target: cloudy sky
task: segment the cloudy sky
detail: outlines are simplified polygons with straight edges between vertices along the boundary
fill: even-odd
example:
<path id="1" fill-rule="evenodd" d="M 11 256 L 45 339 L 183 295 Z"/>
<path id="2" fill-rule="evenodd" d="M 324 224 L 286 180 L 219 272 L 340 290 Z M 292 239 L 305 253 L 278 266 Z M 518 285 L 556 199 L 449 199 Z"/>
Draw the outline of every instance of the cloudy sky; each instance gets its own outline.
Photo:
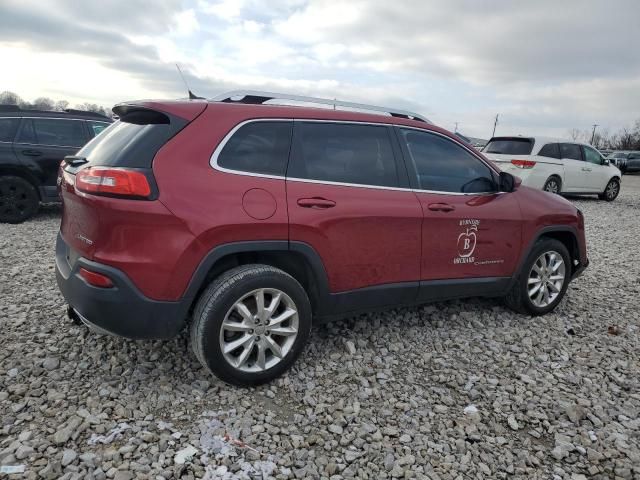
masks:
<path id="1" fill-rule="evenodd" d="M 393 106 L 419 112 L 441 126 L 453 130 L 457 121 L 461 132 L 486 139 L 491 133 L 495 113 L 501 113 L 497 134 L 541 134 L 566 135 L 570 128 L 589 129 L 594 122 L 611 131 L 633 123 L 640 115 L 640 0 L 573 1 L 379 0 L 83 0 L 0 0 L 0 91 L 11 90 L 31 101 L 39 96 L 110 106 L 119 101 L 141 98 L 174 98 L 186 95 L 174 65 L 179 62 L 193 91 L 208 98 L 230 89 L 247 88 L 296 93 Z"/>

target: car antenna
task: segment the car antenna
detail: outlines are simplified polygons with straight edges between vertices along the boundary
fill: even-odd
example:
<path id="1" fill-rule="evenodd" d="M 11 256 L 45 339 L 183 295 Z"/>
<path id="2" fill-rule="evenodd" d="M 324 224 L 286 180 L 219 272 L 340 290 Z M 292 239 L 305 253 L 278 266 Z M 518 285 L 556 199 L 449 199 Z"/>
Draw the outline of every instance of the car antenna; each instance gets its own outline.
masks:
<path id="1" fill-rule="evenodd" d="M 188 96 L 189 100 L 202 99 L 204 99 L 204 97 L 200 97 L 194 94 L 190 89 L 182 72 L 178 64 L 176 62 L 176 66 L 180 76 L 188 92 Z"/>

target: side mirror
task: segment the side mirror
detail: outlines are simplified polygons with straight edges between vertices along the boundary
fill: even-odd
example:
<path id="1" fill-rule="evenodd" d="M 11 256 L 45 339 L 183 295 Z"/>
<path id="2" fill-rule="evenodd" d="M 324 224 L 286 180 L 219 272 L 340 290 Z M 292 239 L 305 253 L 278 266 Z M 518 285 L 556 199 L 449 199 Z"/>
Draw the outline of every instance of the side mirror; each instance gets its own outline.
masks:
<path id="1" fill-rule="evenodd" d="M 602 161 L 602 165 L 608 166 L 611 163 L 609 159 L 603 158 Z"/>
<path id="2" fill-rule="evenodd" d="M 510 174 L 506 172 L 500 172 L 499 177 L 499 191 L 504 192 L 512 192 L 522 183 L 521 179 Z"/>

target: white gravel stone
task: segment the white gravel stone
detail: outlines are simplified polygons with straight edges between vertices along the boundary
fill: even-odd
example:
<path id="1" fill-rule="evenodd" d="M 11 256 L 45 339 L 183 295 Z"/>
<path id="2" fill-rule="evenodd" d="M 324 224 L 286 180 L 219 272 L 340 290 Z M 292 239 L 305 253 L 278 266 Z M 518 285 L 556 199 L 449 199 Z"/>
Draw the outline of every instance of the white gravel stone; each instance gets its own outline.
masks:
<path id="1" fill-rule="evenodd" d="M 535 319 L 509 311 L 496 299 L 460 300 L 369 314 L 313 328 L 309 344 L 293 369 L 270 385 L 247 389 L 231 387 L 206 374 L 186 347 L 186 334 L 172 341 L 130 341 L 96 334 L 65 319 L 65 304 L 55 284 L 53 251 L 60 220 L 60 207 L 45 206 L 34 220 L 18 225 L 0 225 L 0 465 L 26 464 L 25 478 L 119 480 L 147 479 L 350 478 L 441 478 L 487 478 L 632 479 L 638 477 L 640 461 L 640 379 L 638 373 L 640 353 L 640 215 L 640 175 L 624 176 L 621 196 L 611 204 L 593 199 L 569 199 L 585 213 L 590 266 L 569 288 L 566 298 L 553 313 Z M 190 444 L 199 452 L 178 465 L 174 458 Z"/>

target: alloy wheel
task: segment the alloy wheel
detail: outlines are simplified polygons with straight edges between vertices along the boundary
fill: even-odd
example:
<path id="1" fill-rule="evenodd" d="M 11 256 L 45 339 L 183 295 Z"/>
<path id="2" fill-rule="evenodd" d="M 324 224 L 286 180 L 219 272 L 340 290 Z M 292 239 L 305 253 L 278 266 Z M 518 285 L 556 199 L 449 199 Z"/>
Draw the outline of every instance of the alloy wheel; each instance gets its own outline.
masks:
<path id="1" fill-rule="evenodd" d="M 244 372 L 260 372 L 270 369 L 282 361 L 291 350 L 297 337 L 299 324 L 298 310 L 294 302 L 287 294 L 280 290 L 271 288 L 263 288 L 249 292 L 234 303 L 227 313 L 222 324 L 219 337 L 220 347 L 226 361 L 233 367 Z"/>
<path id="2" fill-rule="evenodd" d="M 557 194 L 559 193 L 559 185 L 557 181 L 553 179 L 547 181 L 546 185 L 544 190 L 550 193 Z"/>
<path id="3" fill-rule="evenodd" d="M 616 197 L 618 193 L 619 189 L 619 185 L 617 181 L 611 181 L 607 186 L 605 192 L 605 194 L 608 199 L 612 199 Z"/>
<path id="4" fill-rule="evenodd" d="M 528 276 L 527 287 L 528 295 L 533 305 L 539 308 L 543 308 L 553 303 L 560 294 L 563 288 L 566 276 L 566 267 L 562 256 L 557 251 L 547 251 L 539 256 L 532 266 Z"/>

